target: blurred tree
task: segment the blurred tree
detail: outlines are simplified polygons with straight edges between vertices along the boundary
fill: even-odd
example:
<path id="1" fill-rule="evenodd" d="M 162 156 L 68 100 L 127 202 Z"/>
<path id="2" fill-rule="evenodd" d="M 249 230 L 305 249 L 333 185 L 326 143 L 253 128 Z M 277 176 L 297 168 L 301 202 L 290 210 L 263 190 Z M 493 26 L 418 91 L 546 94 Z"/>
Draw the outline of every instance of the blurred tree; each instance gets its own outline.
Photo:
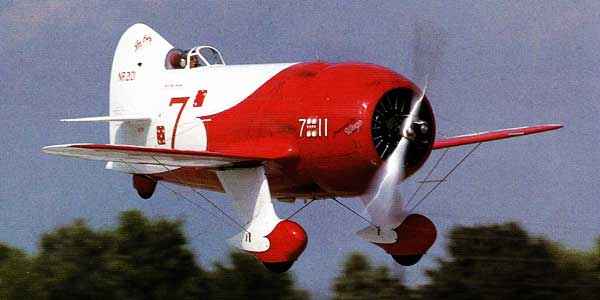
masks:
<path id="1" fill-rule="evenodd" d="M 25 265 L 20 269 L 25 271 L 32 269 L 37 277 L 30 282 L 41 291 L 41 299 L 53 300 L 72 299 L 126 299 L 130 300 L 145 299 L 199 299 L 218 298 L 233 299 L 252 298 L 275 299 L 309 299 L 308 293 L 294 288 L 294 281 L 290 273 L 278 274 L 269 272 L 252 256 L 242 253 L 231 253 L 232 267 L 216 263 L 214 271 L 206 272 L 196 263 L 193 253 L 188 247 L 186 238 L 181 229 L 182 221 L 172 221 L 162 218 L 150 220 L 138 211 L 128 211 L 120 214 L 118 226 L 110 230 L 93 230 L 82 220 L 78 220 L 73 224 L 43 235 L 40 245 L 39 255 L 31 262 L 21 253 L 12 249 L 7 250 L 14 261 Z M 12 277 L 1 275 L 3 263 L 0 267 L 0 280 L 8 282 Z M 36 299 L 32 297 L 16 297 L 16 299 Z"/>
<path id="2" fill-rule="evenodd" d="M 554 242 L 551 249 L 559 264 L 561 271 L 566 278 L 563 284 L 567 287 L 571 287 L 562 296 L 560 299 L 597 299 L 600 294 L 600 278 L 598 270 L 600 263 L 600 247 L 599 243 L 594 249 L 586 251 L 567 248 Z"/>
<path id="3" fill-rule="evenodd" d="M 399 279 L 395 278 L 389 274 L 389 270 L 384 266 L 374 268 L 363 254 L 354 253 L 349 256 L 346 260 L 340 275 L 335 280 L 333 286 L 334 295 L 333 299 L 338 300 L 382 299 L 408 299 L 410 292 L 402 283 Z"/>
<path id="4" fill-rule="evenodd" d="M 117 278 L 110 268 L 112 247 L 114 243 L 114 236 L 108 232 L 96 232 L 87 226 L 83 220 L 77 220 L 73 225 L 62 227 L 53 232 L 44 234 L 41 239 L 39 255 L 35 260 L 35 270 L 40 279 L 38 283 L 46 299 L 115 299 L 119 296 L 120 288 Z"/>
<path id="5" fill-rule="evenodd" d="M 63 227 L 42 237 L 40 253 L 35 261 L 35 270 L 40 276 L 39 284 L 45 299 L 165 299 L 169 298 L 184 299 L 196 299 L 207 294 L 206 283 L 203 279 L 204 273 L 195 261 L 192 251 L 186 247 L 186 240 L 181 230 L 181 222 L 163 219 L 149 220 L 138 211 L 128 211 L 120 215 L 118 228 L 106 231 L 94 231 L 81 220 L 76 221 L 73 225 Z"/>
<path id="6" fill-rule="evenodd" d="M 42 236 L 38 255 L 30 258 L 23 251 L 0 244 L 0 299 L 30 299 L 34 300 L 75 299 L 241 299 L 249 298 L 270 299 L 307 299 L 310 295 L 305 291 L 297 289 L 291 273 L 278 274 L 269 272 L 252 256 L 238 252 L 230 253 L 230 265 L 215 263 L 212 271 L 204 271 L 196 262 L 181 228 L 182 223 L 161 218 L 150 220 L 135 210 L 121 213 L 117 227 L 110 230 L 93 230 L 82 219 Z M 457 227 L 451 231 L 447 247 L 449 258 L 439 260 L 439 267 L 425 271 L 431 282 L 415 290 L 408 289 L 383 266 L 373 267 L 364 255 L 354 254 L 347 258 L 341 272 L 333 283 L 334 299 L 559 299 L 596 299 L 600 292 L 600 239 L 595 248 L 589 251 L 572 250 L 540 238 L 531 237 L 515 223 L 472 227 Z"/>
<path id="7" fill-rule="evenodd" d="M 31 258 L 27 257 L 23 251 L 9 247 L 3 244 L 0 244 L 0 299 L 14 300 L 27 299 L 39 299 L 40 295 L 36 285 L 38 279 L 32 269 L 32 263 Z"/>
<path id="8" fill-rule="evenodd" d="M 446 260 L 440 259 L 438 269 L 426 270 L 426 274 L 430 279 L 430 283 L 420 288 L 424 299 L 592 299 L 596 299 L 598 282 L 594 283 L 588 281 L 590 273 L 576 263 L 576 257 L 544 239 L 531 237 L 515 223 L 474 227 L 458 227 L 451 231 L 447 248 L 450 258 Z"/>
<path id="9" fill-rule="evenodd" d="M 211 286 L 211 296 L 215 299 L 286 299 L 290 300 L 299 299 L 310 299 L 308 292 L 294 288 L 294 280 L 290 272 L 284 273 L 274 273 L 269 271 L 255 258 L 247 254 L 239 252 L 231 252 L 230 257 L 231 266 L 227 266 L 220 263 L 214 263 L 214 269 L 209 275 Z"/>
<path id="10" fill-rule="evenodd" d="M 205 275 L 196 262 L 193 253 L 187 246 L 187 241 L 181 229 L 182 221 L 171 221 L 161 218 L 154 220 L 149 220 L 138 211 L 129 211 L 121 214 L 119 224 L 113 234 L 116 238 L 114 258 L 112 265 L 120 274 L 122 282 L 126 288 L 125 299 L 164 299 L 173 298 L 180 299 L 206 295 L 206 283 L 203 279 Z M 194 292 L 190 291 L 191 286 L 196 290 Z"/>

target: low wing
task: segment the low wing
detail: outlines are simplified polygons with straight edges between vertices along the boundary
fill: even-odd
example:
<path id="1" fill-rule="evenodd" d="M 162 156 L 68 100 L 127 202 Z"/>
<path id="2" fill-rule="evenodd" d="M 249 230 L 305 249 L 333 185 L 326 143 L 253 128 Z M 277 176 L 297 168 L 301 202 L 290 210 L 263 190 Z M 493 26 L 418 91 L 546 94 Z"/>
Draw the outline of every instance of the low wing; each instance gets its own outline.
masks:
<path id="1" fill-rule="evenodd" d="M 121 162 L 135 164 L 143 164 L 162 165 L 180 167 L 214 167 L 229 166 L 244 163 L 261 162 L 267 160 L 273 160 L 285 157 L 291 153 L 289 151 L 280 153 L 271 152 L 260 156 L 250 156 L 242 154 L 226 153 L 219 153 L 207 151 L 182 150 L 124 145 L 100 144 L 68 144 L 64 145 L 45 146 L 42 150 L 47 153 L 55 155 L 80 158 L 84 159 L 106 161 Z"/>
<path id="2" fill-rule="evenodd" d="M 484 142 L 521 136 L 543 132 L 558 129 L 563 127 L 562 125 L 552 124 L 547 125 L 543 125 L 505 129 L 458 136 L 437 140 L 436 140 L 432 149 L 438 149 Z"/>

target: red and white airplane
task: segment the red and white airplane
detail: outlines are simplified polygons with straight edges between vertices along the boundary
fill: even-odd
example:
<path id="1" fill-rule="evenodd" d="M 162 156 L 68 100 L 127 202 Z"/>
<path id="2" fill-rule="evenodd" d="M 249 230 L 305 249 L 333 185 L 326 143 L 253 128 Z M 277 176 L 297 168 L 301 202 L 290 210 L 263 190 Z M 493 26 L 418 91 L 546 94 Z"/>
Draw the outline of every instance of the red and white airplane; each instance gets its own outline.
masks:
<path id="1" fill-rule="evenodd" d="M 403 207 L 401 198 L 396 193 L 396 185 L 416 172 L 425 163 L 432 150 L 490 141 L 558 129 L 562 125 L 546 125 L 500 130 L 441 139 L 437 139 L 434 114 L 425 93 L 405 77 L 384 67 L 363 63 L 331 63 L 321 62 L 248 65 L 226 65 L 220 53 L 214 47 L 202 46 L 185 51 L 177 49 L 148 26 L 136 23 L 124 33 L 117 46 L 111 72 L 109 116 L 63 120 L 73 122 L 110 122 L 110 144 L 69 144 L 44 147 L 43 151 L 51 154 L 95 160 L 107 161 L 106 169 L 132 174 L 134 187 L 142 198 L 150 198 L 159 181 L 226 193 L 236 204 L 243 230 L 229 240 L 231 244 L 253 255 L 274 271 L 286 271 L 306 248 L 307 235 L 298 223 L 278 218 L 271 200 L 322 199 L 360 196 L 371 217 L 371 225 L 357 234 L 382 248 L 402 265 L 413 265 L 431 248 L 436 236 L 436 228 L 430 220 Z"/>

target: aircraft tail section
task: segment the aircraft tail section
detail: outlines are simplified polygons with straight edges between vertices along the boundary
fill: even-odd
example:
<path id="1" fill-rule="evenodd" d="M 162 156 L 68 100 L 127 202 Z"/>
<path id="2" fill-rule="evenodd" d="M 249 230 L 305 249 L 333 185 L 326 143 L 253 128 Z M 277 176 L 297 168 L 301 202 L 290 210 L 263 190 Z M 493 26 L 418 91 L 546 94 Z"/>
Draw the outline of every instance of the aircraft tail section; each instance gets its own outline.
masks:
<path id="1" fill-rule="evenodd" d="M 110 117 L 115 118 L 119 116 L 141 115 L 146 116 L 154 116 L 158 114 L 155 102 L 159 100 L 160 84 L 166 70 L 164 64 L 167 52 L 173 48 L 171 44 L 151 28 L 143 24 L 135 24 L 126 30 L 119 41 L 114 55 L 110 83 Z M 150 131 L 152 120 L 141 120 L 137 122 L 110 122 L 110 143 L 144 146 Z"/>

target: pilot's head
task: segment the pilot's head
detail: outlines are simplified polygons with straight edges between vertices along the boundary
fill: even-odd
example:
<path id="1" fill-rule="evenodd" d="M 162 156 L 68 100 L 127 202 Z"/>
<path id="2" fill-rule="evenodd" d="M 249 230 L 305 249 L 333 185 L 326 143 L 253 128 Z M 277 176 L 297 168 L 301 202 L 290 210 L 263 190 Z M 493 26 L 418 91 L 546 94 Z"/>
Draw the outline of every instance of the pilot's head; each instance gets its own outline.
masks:
<path id="1" fill-rule="evenodd" d="M 197 56 L 193 55 L 195 56 L 191 56 L 190 61 L 190 68 L 195 68 L 199 66 L 199 62 Z"/>
<path id="2" fill-rule="evenodd" d="M 181 68 L 185 68 L 186 64 L 186 60 L 185 58 L 181 58 L 179 61 L 179 64 Z"/>

